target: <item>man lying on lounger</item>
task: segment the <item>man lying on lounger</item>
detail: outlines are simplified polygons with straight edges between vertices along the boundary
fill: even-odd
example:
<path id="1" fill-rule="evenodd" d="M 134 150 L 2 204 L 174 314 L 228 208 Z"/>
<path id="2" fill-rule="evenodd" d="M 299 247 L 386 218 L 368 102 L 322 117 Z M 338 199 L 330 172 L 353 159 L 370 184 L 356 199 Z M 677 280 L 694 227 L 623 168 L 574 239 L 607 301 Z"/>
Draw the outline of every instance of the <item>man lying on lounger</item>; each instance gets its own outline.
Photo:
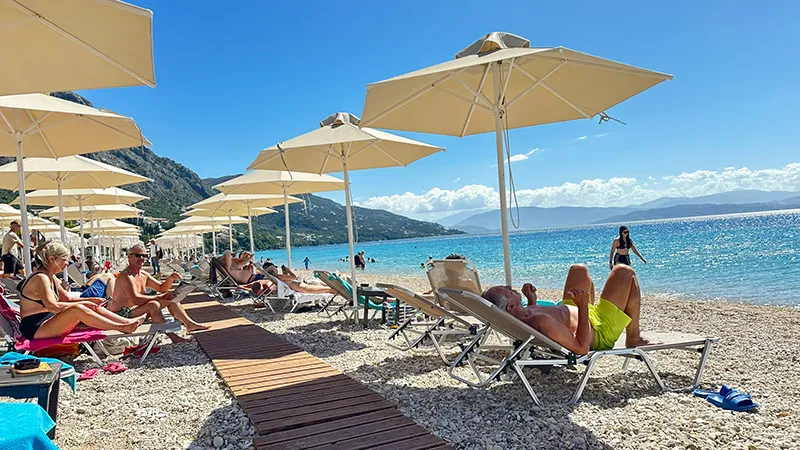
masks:
<path id="1" fill-rule="evenodd" d="M 522 307 L 520 293 L 507 286 L 497 286 L 490 288 L 483 293 L 483 297 L 576 354 L 583 355 L 592 350 L 607 350 L 613 348 L 622 331 L 626 331 L 626 347 L 637 347 L 655 343 L 641 336 L 639 324 L 640 314 L 640 291 L 638 281 L 634 270 L 628 266 L 622 265 L 614 266 L 604 286 L 598 303 L 594 305 L 594 284 L 585 265 L 575 265 L 570 268 L 564 288 L 562 305 L 554 306 L 537 306 L 536 288 L 530 282 L 522 286 L 522 293 L 528 300 L 528 307 Z"/>
<path id="2" fill-rule="evenodd" d="M 134 244 L 128 251 L 128 267 L 121 272 L 117 278 L 110 303 L 108 309 L 123 317 L 136 317 L 147 314 L 154 323 L 164 323 L 165 319 L 160 309 L 167 308 L 171 315 L 186 326 L 187 331 L 191 332 L 208 329 L 209 327 L 193 320 L 188 316 L 180 303 L 173 302 L 173 294 L 168 291 L 176 280 L 180 279 L 180 274 L 172 273 L 164 282 L 160 282 L 141 268 L 148 257 L 148 253 L 143 244 Z M 172 342 L 185 342 L 189 340 L 181 337 L 173 332 L 168 334 Z M 146 295 L 147 287 L 154 290 L 158 293 L 154 295 Z"/>
<path id="3" fill-rule="evenodd" d="M 325 285 L 320 285 L 310 284 L 300 279 L 295 275 L 290 275 L 291 271 L 287 269 L 283 269 L 287 272 L 282 274 L 278 272 L 277 267 L 273 264 L 267 267 L 266 271 L 276 278 L 282 281 L 293 290 L 300 293 L 315 294 L 321 294 L 328 293 L 335 294 L 336 292 Z M 257 279 L 253 282 L 239 285 L 238 288 L 243 289 L 250 290 L 258 296 L 265 290 L 273 288 L 273 283 L 267 279 Z"/>

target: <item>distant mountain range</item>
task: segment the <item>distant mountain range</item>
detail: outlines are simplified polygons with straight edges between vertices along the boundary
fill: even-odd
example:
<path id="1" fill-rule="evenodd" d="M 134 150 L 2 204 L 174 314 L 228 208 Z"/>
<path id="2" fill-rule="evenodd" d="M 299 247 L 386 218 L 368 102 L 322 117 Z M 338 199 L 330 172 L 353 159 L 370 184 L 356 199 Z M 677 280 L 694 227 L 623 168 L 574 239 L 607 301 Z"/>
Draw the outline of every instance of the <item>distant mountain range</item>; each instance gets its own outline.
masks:
<path id="1" fill-rule="evenodd" d="M 800 208 L 800 195 L 796 192 L 745 190 L 695 197 L 664 197 L 637 206 L 604 208 L 596 207 L 556 207 L 552 208 L 520 207 L 520 231 L 605 223 L 625 223 L 635 221 L 765 211 Z M 466 212 L 443 218 L 439 222 L 471 234 L 496 232 L 500 230 L 500 221 L 499 210 L 474 213 Z"/>

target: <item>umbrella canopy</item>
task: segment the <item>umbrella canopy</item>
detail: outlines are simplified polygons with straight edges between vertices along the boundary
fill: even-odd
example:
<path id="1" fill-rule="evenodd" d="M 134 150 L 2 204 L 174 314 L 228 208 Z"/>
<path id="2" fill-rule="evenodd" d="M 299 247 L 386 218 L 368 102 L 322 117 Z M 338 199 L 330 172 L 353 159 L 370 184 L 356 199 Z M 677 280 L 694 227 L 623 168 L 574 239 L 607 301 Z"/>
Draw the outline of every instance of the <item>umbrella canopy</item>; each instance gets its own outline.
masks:
<path id="1" fill-rule="evenodd" d="M 344 181 L 350 255 L 351 277 L 356 286 L 355 266 L 354 262 L 352 210 L 349 177 L 350 170 L 405 166 L 419 159 L 445 149 L 381 131 L 368 128 L 359 128 L 359 118 L 351 114 L 339 112 L 332 115 L 320 122 L 320 128 L 276 145 L 262 151 L 248 169 L 267 170 L 284 170 L 319 173 L 343 172 Z"/>
<path id="2" fill-rule="evenodd" d="M 261 215 L 276 213 L 273 209 L 265 207 L 252 207 L 247 204 L 243 205 L 239 203 L 239 200 L 232 200 L 230 204 L 218 203 L 215 207 L 207 209 L 191 209 L 181 215 L 193 217 L 227 217 L 229 220 L 228 225 L 232 228 L 233 222 L 233 218 L 237 216 L 247 216 L 247 220 L 251 247 L 251 251 L 254 252 L 254 241 L 252 225 L 252 218 Z M 229 235 L 229 249 L 233 251 L 232 242 L 232 232 Z M 216 243 L 214 239 L 214 252 L 216 255 Z"/>
<path id="3" fill-rule="evenodd" d="M 98 205 L 94 206 L 87 206 L 80 211 L 77 207 L 64 208 L 63 215 L 66 220 L 82 220 L 88 217 L 92 219 L 98 219 L 131 218 L 139 217 L 144 211 L 134 207 L 126 205 Z M 45 217 L 54 217 L 59 216 L 59 211 L 57 207 L 44 210 L 39 214 Z"/>
<path id="4" fill-rule="evenodd" d="M 95 188 L 83 189 L 62 189 L 63 206 L 68 207 L 89 206 L 115 204 L 126 204 L 131 205 L 140 201 L 148 199 L 148 197 L 117 187 L 102 189 Z M 58 189 L 42 189 L 35 191 L 26 193 L 27 203 L 31 205 L 46 206 L 58 206 L 59 202 L 58 193 Z M 18 197 L 10 204 L 19 204 L 20 198 Z"/>
<path id="5" fill-rule="evenodd" d="M 95 232 L 101 231 L 105 234 L 112 231 L 124 231 L 129 232 L 134 231 L 138 233 L 140 230 L 140 228 L 132 224 L 126 223 L 118 220 L 112 219 L 103 219 L 97 221 L 97 223 L 94 227 Z M 75 227 L 70 229 L 70 231 L 77 232 L 83 231 L 79 227 Z"/>
<path id="6" fill-rule="evenodd" d="M 31 230 L 36 230 L 42 232 L 59 232 L 61 227 L 57 224 L 42 218 L 41 217 L 29 216 L 29 222 Z M 2 226 L 6 226 L 12 221 L 16 220 L 20 220 L 19 214 L 15 217 L 6 216 L 0 217 L 0 223 Z"/>
<path id="7" fill-rule="evenodd" d="M 190 235 L 201 234 L 211 232 L 215 230 L 218 231 L 228 231 L 229 228 L 222 226 L 202 225 L 192 225 L 190 226 L 177 226 L 166 231 L 160 234 L 161 236 L 178 235 Z"/>
<path id="8" fill-rule="evenodd" d="M 456 59 L 369 85 L 363 112 L 363 126 L 460 136 L 495 131 L 496 140 L 506 283 L 511 285 L 511 276 L 508 237 L 508 214 L 506 204 L 503 132 L 510 129 L 600 116 L 601 122 L 610 118 L 604 113 L 609 108 L 666 80 L 672 79 L 671 75 L 638 68 L 561 47 L 551 48 L 531 48 L 528 40 L 511 34 L 494 32 L 486 35 L 457 54 Z"/>
<path id="9" fill-rule="evenodd" d="M 288 203 L 289 195 L 294 194 L 340 190 L 345 189 L 343 180 L 324 174 L 297 172 L 291 172 L 284 170 L 255 170 L 215 186 L 213 188 L 227 194 L 282 194 L 284 199 L 284 206 L 287 259 L 287 265 L 290 269 L 292 265 L 291 252 L 291 241 Z"/>
<path id="10" fill-rule="evenodd" d="M 7 216 L 15 217 L 19 217 L 20 213 L 21 212 L 17 209 L 7 204 L 0 204 L 0 219 Z"/>
<path id="11" fill-rule="evenodd" d="M 49 91 L 100 88 L 142 85 L 155 86 L 152 37 L 152 11 L 114 0 L 93 1 L 83 0 L 66 2 L 33 0 L 0 1 L 0 40 L 14 44 L 5 49 L 3 59 L 6 69 L 0 73 L 0 95 Z"/>
<path id="12" fill-rule="evenodd" d="M 233 216 L 234 211 L 241 211 L 241 215 L 246 215 L 249 219 L 248 228 L 249 228 L 251 252 L 255 252 L 252 225 L 252 217 L 260 214 L 252 214 L 250 210 L 254 208 L 267 208 L 283 204 L 302 202 L 302 199 L 289 196 L 270 194 L 230 194 L 220 193 L 190 206 L 193 208 L 217 211 L 224 211 Z"/>
<path id="13" fill-rule="evenodd" d="M 237 224 L 244 224 L 248 223 L 248 219 L 238 216 L 233 216 L 229 219 L 227 216 L 221 217 L 213 217 L 191 216 L 174 223 L 177 226 L 212 225 Z"/>
<path id="14" fill-rule="evenodd" d="M 26 191 L 25 182 L 24 156 L 34 157 L 57 158 L 85 153 L 145 145 L 149 144 L 133 120 L 124 116 L 42 94 L 24 94 L 0 97 L 0 156 L 16 156 L 17 175 L 19 180 L 17 188 L 22 194 Z M 27 226 L 27 218 L 23 216 L 22 223 L 25 265 L 26 271 L 30 272 L 30 245 Z M 28 210 L 24 194 L 20 202 L 21 210 Z"/>

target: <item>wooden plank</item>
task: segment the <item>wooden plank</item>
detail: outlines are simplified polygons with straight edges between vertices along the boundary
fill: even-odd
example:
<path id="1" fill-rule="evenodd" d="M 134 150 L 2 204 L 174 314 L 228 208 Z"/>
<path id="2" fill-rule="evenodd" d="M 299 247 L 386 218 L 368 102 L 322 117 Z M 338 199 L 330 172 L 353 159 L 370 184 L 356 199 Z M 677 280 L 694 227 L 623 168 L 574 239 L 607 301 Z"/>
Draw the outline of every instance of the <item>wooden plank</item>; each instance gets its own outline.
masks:
<path id="1" fill-rule="evenodd" d="M 332 389 L 339 387 L 364 387 L 361 384 L 344 375 L 336 375 L 338 376 L 317 379 L 308 382 L 264 392 L 238 397 L 239 403 L 246 403 L 254 401 L 260 402 L 268 400 L 271 401 L 276 401 L 285 396 L 290 396 L 298 394 L 303 395 L 315 395 L 317 391 L 321 390 Z"/>
<path id="2" fill-rule="evenodd" d="M 263 399 L 252 400 L 248 401 L 238 401 L 244 407 L 253 407 L 266 404 L 273 405 L 280 405 L 283 407 L 291 407 L 292 404 L 297 404 L 304 401 L 308 398 L 312 398 L 354 392 L 364 393 L 363 385 L 353 383 L 351 384 L 344 384 L 331 386 L 323 385 L 323 387 L 314 391 L 310 390 L 305 390 L 298 393 L 271 398 L 268 402 Z"/>
<path id="3" fill-rule="evenodd" d="M 414 438 L 427 435 L 433 437 L 428 431 L 412 422 L 411 424 L 393 429 L 361 436 L 355 438 L 339 441 L 335 443 L 324 444 L 313 447 L 309 447 L 309 450 L 354 450 L 373 449 L 382 444 L 388 441 L 392 442 L 399 441 L 407 442 Z"/>
<path id="4" fill-rule="evenodd" d="M 319 413 L 332 410 L 339 410 L 370 403 L 383 402 L 388 403 L 384 398 L 379 395 L 373 393 L 362 396 L 319 404 L 287 409 L 283 409 L 276 411 L 253 414 L 253 420 L 257 422 L 265 422 L 306 415 L 313 413 Z"/>
<path id="5" fill-rule="evenodd" d="M 304 379 L 324 377 L 340 373 L 338 370 L 330 366 L 299 372 L 292 376 L 285 376 L 281 374 L 274 375 L 267 373 L 241 380 L 233 380 L 226 383 L 232 388 L 236 388 L 256 384 L 264 386 L 270 386 L 274 384 L 283 384 L 289 381 Z"/>
<path id="6" fill-rule="evenodd" d="M 333 420 L 367 414 L 369 415 L 375 412 L 388 409 L 392 410 L 396 410 L 393 404 L 386 401 L 367 403 L 347 408 L 342 408 L 323 412 L 304 415 L 269 421 L 254 422 L 256 430 L 260 434 L 265 434 L 304 426 L 313 425 Z M 253 416 L 250 421 L 254 421 Z"/>
<path id="7" fill-rule="evenodd" d="M 360 389 L 355 391 L 342 392 L 316 396 L 308 396 L 304 398 L 299 398 L 288 404 L 284 402 L 278 403 L 268 403 L 257 406 L 249 406 L 247 412 L 249 414 L 264 414 L 272 412 L 287 411 L 299 411 L 306 407 L 310 407 L 329 404 L 333 402 L 349 400 L 351 402 L 356 402 L 363 398 L 374 398 L 374 394 L 370 394 Z"/>
<path id="8" fill-rule="evenodd" d="M 331 368 L 331 366 L 324 363 L 312 361 L 299 363 L 295 366 L 290 367 L 282 366 L 263 367 L 261 368 L 255 367 L 245 371 L 241 371 L 235 374 L 228 373 L 226 376 L 226 381 L 235 382 L 252 378 L 261 375 L 277 375 L 281 374 L 290 377 L 295 373 L 308 371 L 323 368 Z"/>
<path id="9" fill-rule="evenodd" d="M 289 442 L 325 433 L 334 432 L 337 430 L 360 426 L 364 424 L 366 418 L 375 422 L 400 417 L 405 417 L 396 409 L 385 409 L 367 415 L 359 415 L 302 427 L 263 435 L 254 438 L 254 443 L 257 447 Z"/>
<path id="10" fill-rule="evenodd" d="M 431 434 L 425 429 L 425 434 L 409 439 L 404 439 L 378 446 L 370 447 L 373 450 L 430 450 L 436 448 L 448 448 L 443 440 Z"/>
<path id="11" fill-rule="evenodd" d="M 259 443 L 253 442 L 261 450 L 303 450 L 322 445 L 329 445 L 341 441 L 358 438 L 381 431 L 398 429 L 409 424 L 413 425 L 415 424 L 406 417 L 401 415 L 381 420 L 377 420 L 371 415 L 365 415 L 353 418 L 345 419 L 354 422 L 354 426 L 344 427 L 338 427 L 325 432 L 287 441 L 285 440 L 280 442 L 269 444 L 265 444 L 272 435 Z M 311 427 L 305 427 L 301 429 L 310 428 Z"/>

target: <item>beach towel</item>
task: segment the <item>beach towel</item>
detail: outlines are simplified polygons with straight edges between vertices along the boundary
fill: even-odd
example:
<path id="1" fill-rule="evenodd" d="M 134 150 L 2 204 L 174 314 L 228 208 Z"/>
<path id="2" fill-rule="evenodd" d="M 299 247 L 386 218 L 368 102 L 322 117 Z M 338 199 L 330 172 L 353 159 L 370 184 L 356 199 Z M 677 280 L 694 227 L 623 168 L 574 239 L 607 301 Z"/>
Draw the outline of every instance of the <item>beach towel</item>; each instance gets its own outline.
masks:
<path id="1" fill-rule="evenodd" d="M 30 341 L 21 336 L 17 336 L 15 345 L 16 349 L 26 351 L 34 352 L 54 345 L 75 343 L 99 341 L 104 339 L 107 335 L 101 330 L 90 328 L 86 328 L 77 331 L 73 331 L 66 335 L 57 338 L 43 339 L 37 339 Z"/>
<path id="2" fill-rule="evenodd" d="M 4 450 L 58 450 L 57 446 L 45 434 L 54 427 L 55 423 L 41 406 L 35 403 L 0 403 L 0 447 Z"/>
<path id="3" fill-rule="evenodd" d="M 81 293 L 80 298 L 106 298 L 106 283 L 99 279 L 97 279 Z"/>
<path id="4" fill-rule="evenodd" d="M 37 358 L 41 361 L 49 364 L 52 363 L 62 363 L 62 372 L 69 369 L 73 375 L 61 379 L 71 387 L 74 393 L 77 388 L 77 381 L 73 366 L 55 358 Z M 15 352 L 10 352 L 0 356 L 0 365 L 13 365 L 16 361 L 26 359 L 33 359 L 34 357 L 30 355 L 26 355 Z M 2 430 L 1 426 L 0 430 Z"/>

